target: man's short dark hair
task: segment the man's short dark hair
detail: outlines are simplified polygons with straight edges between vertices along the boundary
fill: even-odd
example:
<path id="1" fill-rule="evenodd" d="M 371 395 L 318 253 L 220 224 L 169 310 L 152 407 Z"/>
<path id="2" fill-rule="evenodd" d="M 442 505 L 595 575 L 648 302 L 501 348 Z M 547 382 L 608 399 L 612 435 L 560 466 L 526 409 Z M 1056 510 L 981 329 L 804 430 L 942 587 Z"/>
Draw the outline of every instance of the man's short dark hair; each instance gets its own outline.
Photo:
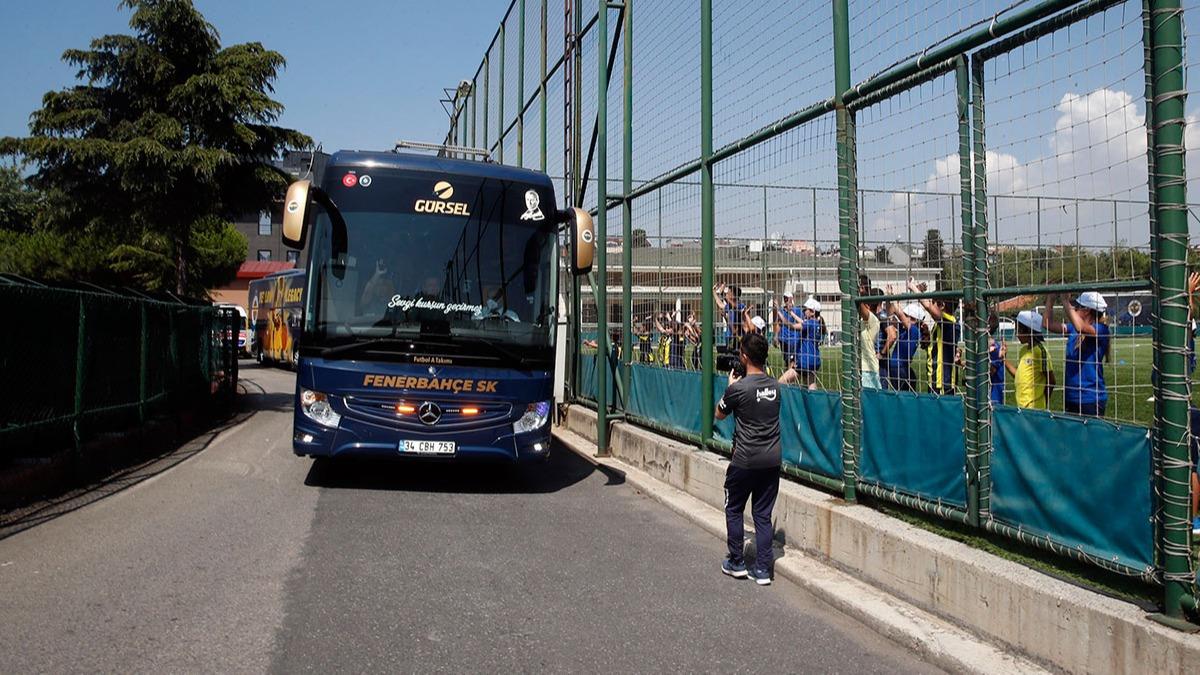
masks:
<path id="1" fill-rule="evenodd" d="M 740 350 L 745 355 L 752 365 L 758 368 L 763 368 L 767 359 L 768 353 L 768 344 L 765 338 L 761 335 L 757 333 L 750 333 L 742 338 Z"/>
<path id="2" fill-rule="evenodd" d="M 730 284 L 727 288 L 733 292 L 735 298 L 740 299 L 742 291 L 739 286 Z"/>

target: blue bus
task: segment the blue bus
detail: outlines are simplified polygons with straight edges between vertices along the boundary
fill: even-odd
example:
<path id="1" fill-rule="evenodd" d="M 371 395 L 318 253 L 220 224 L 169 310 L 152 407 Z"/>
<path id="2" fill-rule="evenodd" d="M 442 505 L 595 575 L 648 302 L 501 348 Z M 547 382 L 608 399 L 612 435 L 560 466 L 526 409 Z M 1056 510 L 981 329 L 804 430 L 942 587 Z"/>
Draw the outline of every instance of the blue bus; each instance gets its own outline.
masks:
<path id="1" fill-rule="evenodd" d="M 297 368 L 293 445 L 296 455 L 318 457 L 351 455 L 543 461 L 549 456 L 555 358 L 559 231 L 566 227 L 571 272 L 585 275 L 591 268 L 595 239 L 591 217 L 580 209 L 557 210 L 553 184 L 545 174 L 483 161 L 447 157 L 448 147 L 435 156 L 398 152 L 337 151 L 328 161 L 319 187 L 304 179 L 291 184 L 284 202 L 283 240 L 289 246 L 308 250 Z"/>

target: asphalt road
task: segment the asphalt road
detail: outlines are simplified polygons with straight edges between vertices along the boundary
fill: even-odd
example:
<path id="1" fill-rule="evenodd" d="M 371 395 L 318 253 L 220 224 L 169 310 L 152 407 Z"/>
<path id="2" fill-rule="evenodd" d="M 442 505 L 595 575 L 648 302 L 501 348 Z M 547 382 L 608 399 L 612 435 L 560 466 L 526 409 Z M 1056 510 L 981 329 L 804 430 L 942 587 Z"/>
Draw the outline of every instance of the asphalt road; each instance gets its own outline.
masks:
<path id="1" fill-rule="evenodd" d="M 936 669 L 784 581 L 765 588 L 723 577 L 717 570 L 724 546 L 705 532 L 560 446 L 544 469 L 386 463 L 315 463 L 290 453 L 290 373 L 247 366 L 241 371 L 253 416 L 116 490 L 64 510 L 25 529 L 0 532 L 0 672 L 96 672 L 564 671 L 932 672 Z"/>

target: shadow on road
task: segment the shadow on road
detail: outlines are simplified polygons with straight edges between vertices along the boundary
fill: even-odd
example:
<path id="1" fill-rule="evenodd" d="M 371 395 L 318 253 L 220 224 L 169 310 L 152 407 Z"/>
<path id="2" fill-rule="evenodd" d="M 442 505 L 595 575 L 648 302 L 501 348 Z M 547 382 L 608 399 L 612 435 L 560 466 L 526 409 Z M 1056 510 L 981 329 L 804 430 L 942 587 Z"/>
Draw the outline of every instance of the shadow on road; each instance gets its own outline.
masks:
<path id="1" fill-rule="evenodd" d="M 543 465 L 520 465 L 478 462 L 463 463 L 428 460 L 369 458 L 315 459 L 305 481 L 305 485 L 331 489 L 382 490 L 420 492 L 507 494 L 525 493 L 530 494 L 553 493 L 578 483 L 598 472 L 607 478 L 605 485 L 620 485 L 626 481 L 622 474 L 607 467 L 594 465 L 556 443 L 549 461 Z"/>

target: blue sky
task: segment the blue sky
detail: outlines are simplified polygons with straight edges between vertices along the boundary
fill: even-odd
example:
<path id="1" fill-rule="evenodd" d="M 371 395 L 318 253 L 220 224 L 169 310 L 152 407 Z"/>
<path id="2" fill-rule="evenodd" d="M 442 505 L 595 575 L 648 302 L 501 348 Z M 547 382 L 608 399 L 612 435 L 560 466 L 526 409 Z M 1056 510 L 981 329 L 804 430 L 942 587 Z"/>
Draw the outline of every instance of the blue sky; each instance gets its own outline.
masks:
<path id="1" fill-rule="evenodd" d="M 473 74 L 507 4 L 507 0 L 441 0 L 427 3 L 410 0 L 361 0 L 351 3 L 310 0 L 255 0 L 249 2 L 222 0 L 196 0 L 196 5 L 221 34 L 223 44 L 257 41 L 283 54 L 289 63 L 276 83 L 276 98 L 287 106 L 281 123 L 305 132 L 322 142 L 327 150 L 389 148 L 397 138 L 441 141 L 448 121 L 438 102 L 443 88 Z M 5 89 L 0 101 L 0 136 L 26 134 L 29 114 L 40 105 L 42 93 L 73 84 L 74 71 L 59 59 L 67 48 L 83 48 L 97 35 L 128 32 L 129 13 L 118 9 L 118 0 L 41 0 L 37 2 L 5 2 L 0 14 L 0 79 Z"/>

